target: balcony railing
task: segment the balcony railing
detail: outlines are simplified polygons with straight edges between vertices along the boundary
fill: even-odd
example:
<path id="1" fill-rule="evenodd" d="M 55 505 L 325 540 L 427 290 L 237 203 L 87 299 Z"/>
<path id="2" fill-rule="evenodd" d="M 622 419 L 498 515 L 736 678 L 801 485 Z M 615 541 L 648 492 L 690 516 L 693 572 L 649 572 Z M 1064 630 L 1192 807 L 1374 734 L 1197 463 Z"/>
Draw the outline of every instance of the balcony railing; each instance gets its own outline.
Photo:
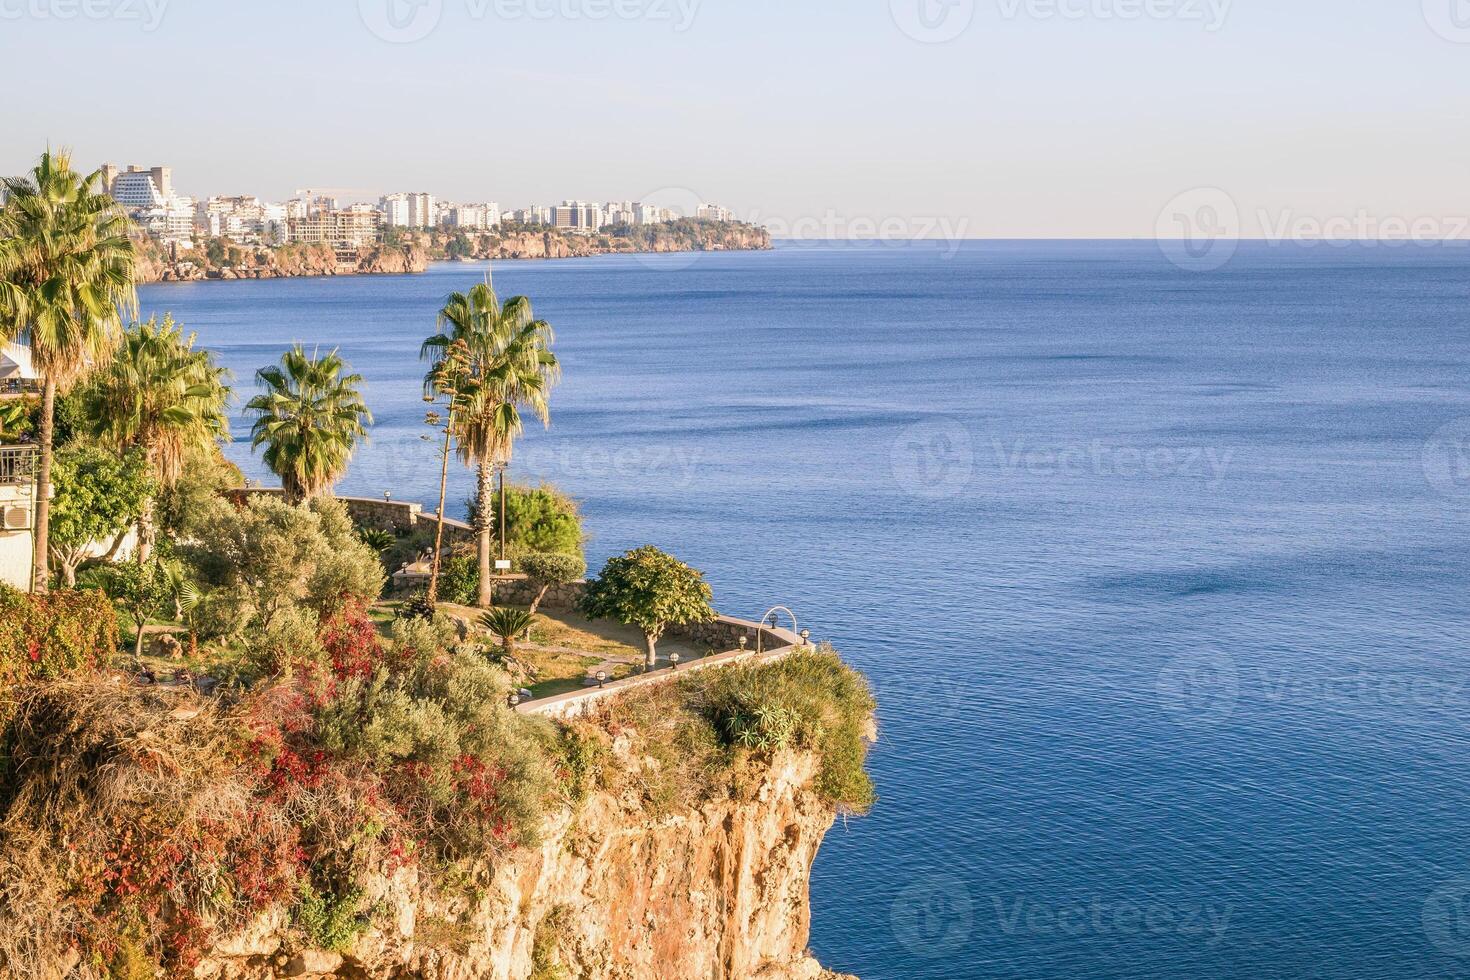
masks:
<path id="1" fill-rule="evenodd" d="M 40 392 L 40 382 L 26 379 L 5 379 L 0 381 L 0 399 L 34 395 Z"/>
<path id="2" fill-rule="evenodd" d="M 35 479 L 37 448 L 33 446 L 0 446 L 0 486 L 32 485 Z"/>

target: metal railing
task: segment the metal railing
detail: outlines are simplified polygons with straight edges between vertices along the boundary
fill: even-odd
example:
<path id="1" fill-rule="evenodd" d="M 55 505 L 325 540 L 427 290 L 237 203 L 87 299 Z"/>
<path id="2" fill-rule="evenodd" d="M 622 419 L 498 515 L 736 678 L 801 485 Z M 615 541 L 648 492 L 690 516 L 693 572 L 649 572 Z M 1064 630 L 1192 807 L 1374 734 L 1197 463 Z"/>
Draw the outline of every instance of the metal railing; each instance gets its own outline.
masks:
<path id="1" fill-rule="evenodd" d="M 0 380 L 0 397 L 13 397 L 34 395 L 40 392 L 40 382 L 28 379 L 12 379 Z"/>
<path id="2" fill-rule="evenodd" d="M 37 456 L 37 448 L 33 446 L 0 446 L 0 485 L 31 485 L 35 479 Z"/>

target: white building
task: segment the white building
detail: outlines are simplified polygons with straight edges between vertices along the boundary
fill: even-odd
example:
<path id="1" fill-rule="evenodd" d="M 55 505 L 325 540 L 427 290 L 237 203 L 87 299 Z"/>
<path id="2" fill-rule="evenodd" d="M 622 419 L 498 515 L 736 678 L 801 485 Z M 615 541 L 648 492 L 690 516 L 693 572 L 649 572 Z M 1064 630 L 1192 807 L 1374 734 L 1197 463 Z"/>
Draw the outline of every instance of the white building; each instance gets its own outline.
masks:
<path id="1" fill-rule="evenodd" d="M 36 452 L 33 446 L 0 445 L 0 582 L 21 590 L 30 590 L 33 549 L 32 531 L 35 500 L 34 481 Z M 39 383 L 39 376 L 33 367 L 28 347 L 16 344 L 0 344 L 0 402 L 34 394 Z"/>
<path id="2" fill-rule="evenodd" d="M 389 227 L 426 228 L 434 227 L 436 221 L 436 208 L 433 196 L 424 192 L 410 193 L 400 193 L 386 195 L 380 199 L 378 209 L 383 215 L 383 224 Z"/>
<path id="3" fill-rule="evenodd" d="M 696 217 L 702 220 L 721 222 L 730 222 L 735 220 L 733 211 L 718 205 L 706 203 L 702 203 L 697 210 Z"/>
<path id="4" fill-rule="evenodd" d="M 126 171 L 107 163 L 101 169 L 105 189 L 127 212 L 131 218 L 152 236 L 162 241 L 191 245 L 194 228 L 194 202 L 188 198 L 177 196 L 173 189 L 171 168 L 159 166 L 148 168 L 130 165 Z"/>
<path id="5" fill-rule="evenodd" d="M 594 233 L 602 228 L 603 218 L 601 206 L 585 202 L 568 200 L 553 208 L 549 224 L 558 229 L 567 230 L 583 233 Z"/>
<path id="6" fill-rule="evenodd" d="M 501 212 L 498 204 L 494 202 L 477 204 L 446 205 L 444 213 L 446 225 L 453 228 L 468 230 L 483 230 L 496 227 L 501 223 Z"/>

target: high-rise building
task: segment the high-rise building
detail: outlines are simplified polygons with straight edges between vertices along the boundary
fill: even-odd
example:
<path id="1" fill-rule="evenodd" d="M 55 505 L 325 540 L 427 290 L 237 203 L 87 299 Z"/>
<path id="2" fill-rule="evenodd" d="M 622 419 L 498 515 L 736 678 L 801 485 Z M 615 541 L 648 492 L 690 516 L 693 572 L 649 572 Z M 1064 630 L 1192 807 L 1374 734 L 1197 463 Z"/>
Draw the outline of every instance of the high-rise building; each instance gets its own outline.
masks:
<path id="1" fill-rule="evenodd" d="M 592 233 L 600 230 L 602 223 L 602 211 L 600 205 L 568 200 L 553 208 L 549 224 L 556 228 L 584 233 Z"/>
<path id="2" fill-rule="evenodd" d="M 357 205 L 345 210 L 336 210 L 301 218 L 287 219 L 287 237 L 289 241 L 313 244 L 327 244 L 340 249 L 355 249 L 376 244 L 382 240 L 382 215 L 378 209 L 368 205 Z"/>
<path id="3" fill-rule="evenodd" d="M 383 214 L 384 224 L 390 227 L 425 228 L 433 227 L 436 222 L 436 210 L 433 196 L 424 192 L 410 193 L 401 192 L 387 195 L 380 199 L 378 210 Z"/>
<path id="4" fill-rule="evenodd" d="M 483 230 L 499 226 L 501 219 L 499 205 L 493 202 L 478 204 L 444 205 L 444 223 L 450 227 L 467 230 Z"/>
<path id="5" fill-rule="evenodd" d="M 127 212 L 132 219 L 148 233 L 161 241 L 187 244 L 191 242 L 194 229 L 194 203 L 191 199 L 176 196 L 173 189 L 171 168 L 160 166 L 145 168 L 134 165 L 122 171 L 110 164 L 104 164 L 101 171 L 104 188 Z"/>
<path id="6" fill-rule="evenodd" d="M 734 215 L 731 210 L 715 204 L 702 203 L 698 209 L 696 215 L 699 219 L 720 222 L 729 222 L 734 220 Z"/>

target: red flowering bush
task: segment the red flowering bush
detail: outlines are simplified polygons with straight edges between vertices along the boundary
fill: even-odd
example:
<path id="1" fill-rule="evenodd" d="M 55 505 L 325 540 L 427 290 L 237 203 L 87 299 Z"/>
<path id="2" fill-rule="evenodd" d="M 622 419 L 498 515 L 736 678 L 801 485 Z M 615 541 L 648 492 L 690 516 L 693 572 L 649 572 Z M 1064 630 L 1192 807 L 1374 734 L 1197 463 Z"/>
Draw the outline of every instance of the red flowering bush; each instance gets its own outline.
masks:
<path id="1" fill-rule="evenodd" d="M 0 688 L 30 678 L 56 678 L 105 663 L 115 653 L 117 646 L 116 616 L 110 603 L 101 593 L 60 590 L 43 595 L 29 595 L 0 584 Z"/>

